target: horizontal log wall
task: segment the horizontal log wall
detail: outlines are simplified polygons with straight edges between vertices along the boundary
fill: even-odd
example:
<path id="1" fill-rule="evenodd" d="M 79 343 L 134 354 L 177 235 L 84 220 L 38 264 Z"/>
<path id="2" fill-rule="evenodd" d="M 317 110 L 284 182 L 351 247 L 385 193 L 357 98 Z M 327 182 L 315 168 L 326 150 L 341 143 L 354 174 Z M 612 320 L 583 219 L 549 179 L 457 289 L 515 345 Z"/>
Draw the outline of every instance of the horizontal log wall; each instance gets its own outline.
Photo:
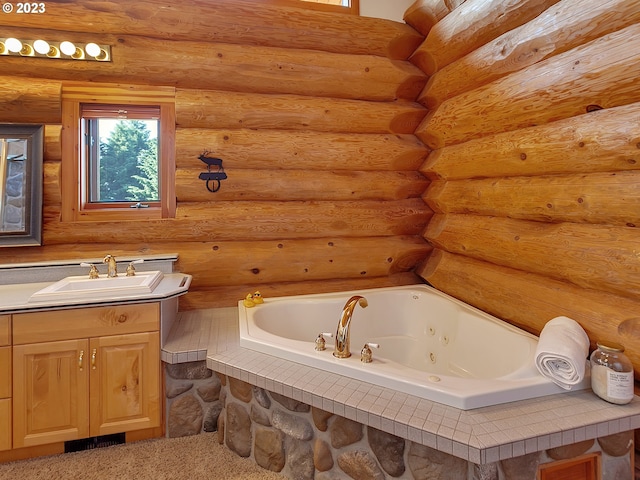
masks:
<path id="1" fill-rule="evenodd" d="M 179 253 L 177 269 L 195 276 L 189 293 L 180 299 L 181 310 L 233 305 L 248 292 L 259 289 L 267 296 L 364 288 L 422 282 L 413 271 L 433 249 L 421 235 L 433 213 L 421 197 L 429 182 L 419 170 L 429 151 L 413 134 L 428 111 L 415 101 L 426 84 L 427 77 L 407 59 L 425 37 L 408 25 L 384 20 L 269 5 L 248 1 L 184 2 L 173 6 L 153 0 L 140 1 L 112 0 L 104 2 L 46 2 L 47 14 L 36 19 L 6 13 L 0 19 L 4 33 L 25 38 L 61 38 L 112 44 L 113 62 L 107 63 L 2 57 L 4 77 L 0 78 L 0 121 L 46 123 L 45 142 L 43 248 L 0 248 L 0 262 L 7 263 L 55 259 L 163 253 Z M 63 83 L 69 81 L 176 86 L 176 218 L 140 222 L 60 222 L 61 198 L 60 94 Z M 217 193 L 208 192 L 198 175 L 207 168 L 198 158 L 205 150 L 222 159 L 228 176 Z"/>
<path id="2" fill-rule="evenodd" d="M 435 250 L 419 270 L 422 277 L 439 289 L 538 335 L 549 319 L 563 314 L 577 320 L 589 334 L 592 344 L 599 339 L 613 340 L 625 345 L 638 374 L 640 370 L 640 194 L 640 91 L 636 88 L 640 67 L 640 27 L 637 2 L 608 1 L 596 3 L 578 0 L 503 2 L 468 1 L 436 23 L 412 58 L 432 75 L 418 101 L 431 109 L 415 134 L 433 150 L 419 170 L 432 180 L 423 197 L 436 214 L 423 234 Z M 490 34 L 467 49 L 436 49 L 454 25 L 458 32 L 471 32 L 491 18 Z M 507 9 L 518 2 L 521 15 Z"/>

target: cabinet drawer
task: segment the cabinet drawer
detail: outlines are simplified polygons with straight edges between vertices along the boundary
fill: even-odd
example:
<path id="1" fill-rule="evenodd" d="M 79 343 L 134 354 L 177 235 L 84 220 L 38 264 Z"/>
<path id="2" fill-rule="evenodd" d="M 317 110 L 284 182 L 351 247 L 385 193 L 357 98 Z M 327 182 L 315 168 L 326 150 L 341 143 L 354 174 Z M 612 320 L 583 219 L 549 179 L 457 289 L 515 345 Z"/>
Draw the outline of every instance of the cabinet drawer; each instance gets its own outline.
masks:
<path id="1" fill-rule="evenodd" d="M 63 340 L 134 333 L 159 330 L 159 303 L 147 303 L 85 308 L 17 314 L 13 315 L 13 345 Z"/>
<path id="2" fill-rule="evenodd" d="M 0 347 L 0 398 L 6 398 L 11 396 L 12 361 L 11 347 Z"/>
<path id="3" fill-rule="evenodd" d="M 9 345 L 11 344 L 11 332 L 10 328 L 11 324 L 11 319 L 10 315 L 0 315 L 0 346 Z"/>

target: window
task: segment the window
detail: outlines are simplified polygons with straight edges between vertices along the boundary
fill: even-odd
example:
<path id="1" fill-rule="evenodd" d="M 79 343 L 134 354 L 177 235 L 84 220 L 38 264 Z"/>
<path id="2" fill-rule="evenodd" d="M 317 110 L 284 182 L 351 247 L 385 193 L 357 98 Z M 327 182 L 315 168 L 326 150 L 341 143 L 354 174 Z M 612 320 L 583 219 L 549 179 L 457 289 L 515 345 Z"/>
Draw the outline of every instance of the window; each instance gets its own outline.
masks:
<path id="1" fill-rule="evenodd" d="M 62 183 L 62 221 L 135 220 L 170 217 L 175 216 L 175 156 L 174 152 L 175 120 L 174 90 L 169 88 L 108 86 L 101 87 L 79 84 L 63 86 Z"/>

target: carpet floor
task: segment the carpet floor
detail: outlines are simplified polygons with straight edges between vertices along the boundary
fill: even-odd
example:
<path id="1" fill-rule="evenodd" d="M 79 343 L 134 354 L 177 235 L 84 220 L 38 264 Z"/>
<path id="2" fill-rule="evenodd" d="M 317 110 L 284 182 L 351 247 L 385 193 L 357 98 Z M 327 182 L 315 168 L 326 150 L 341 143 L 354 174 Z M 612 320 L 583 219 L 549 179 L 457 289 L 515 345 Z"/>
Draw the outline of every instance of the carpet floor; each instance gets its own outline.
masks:
<path id="1" fill-rule="evenodd" d="M 18 461 L 0 464 L 0 479 L 23 480 L 104 480 L 233 480 L 283 480 L 284 476 L 264 469 L 256 465 L 252 460 L 240 457 L 218 443 L 217 433 L 205 433 L 188 437 L 155 439 L 95 449 Z"/>

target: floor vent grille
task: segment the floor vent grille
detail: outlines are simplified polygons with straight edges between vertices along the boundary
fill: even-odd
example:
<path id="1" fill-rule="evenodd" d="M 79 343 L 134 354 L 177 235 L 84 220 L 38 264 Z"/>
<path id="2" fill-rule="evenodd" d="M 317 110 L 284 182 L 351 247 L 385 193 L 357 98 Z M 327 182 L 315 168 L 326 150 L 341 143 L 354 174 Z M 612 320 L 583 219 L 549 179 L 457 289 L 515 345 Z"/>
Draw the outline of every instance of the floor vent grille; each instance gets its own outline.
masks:
<path id="1" fill-rule="evenodd" d="M 65 442 L 65 453 L 81 451 L 121 444 L 125 443 L 125 433 L 118 433 L 116 434 L 86 438 L 86 439 L 73 440 Z"/>

